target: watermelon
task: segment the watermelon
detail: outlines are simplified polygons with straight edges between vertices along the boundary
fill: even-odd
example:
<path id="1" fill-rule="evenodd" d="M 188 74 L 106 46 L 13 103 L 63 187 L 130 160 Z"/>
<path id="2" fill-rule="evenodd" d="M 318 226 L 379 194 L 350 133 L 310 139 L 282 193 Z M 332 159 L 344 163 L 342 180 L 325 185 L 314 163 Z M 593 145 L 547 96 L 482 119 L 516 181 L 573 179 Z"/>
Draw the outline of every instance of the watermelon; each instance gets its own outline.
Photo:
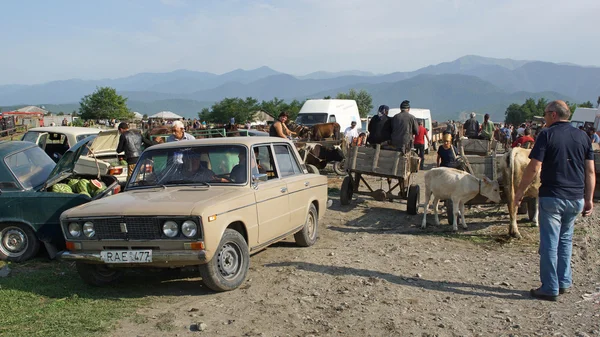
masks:
<path id="1" fill-rule="evenodd" d="M 91 195 L 87 192 L 83 191 L 85 192 L 80 192 L 77 194 L 85 195 L 91 198 Z"/>
<path id="2" fill-rule="evenodd" d="M 101 187 L 103 188 L 100 188 L 94 191 L 92 194 L 93 197 L 97 196 L 97 195 L 106 190 L 106 187 Z"/>
<path id="3" fill-rule="evenodd" d="M 79 181 L 79 179 L 69 179 L 67 183 L 68 186 L 69 184 L 69 188 L 70 186 L 72 190 L 76 184 L 77 185 Z"/>
<path id="4" fill-rule="evenodd" d="M 94 191 L 100 188 L 102 188 L 102 182 L 98 180 L 94 179 L 93 179 L 89 181 L 91 182 L 90 183 L 89 187 L 91 188 L 90 190 Z"/>
<path id="5" fill-rule="evenodd" d="M 119 164 L 123 166 L 127 166 L 128 164 L 126 160 L 121 160 L 120 159 Z"/>
<path id="6" fill-rule="evenodd" d="M 73 191 L 69 185 L 60 183 L 54 184 L 51 189 L 53 191 L 51 192 L 62 193 L 73 193 Z"/>
<path id="7" fill-rule="evenodd" d="M 86 192 L 89 194 L 88 186 L 90 185 L 90 181 L 86 179 L 80 179 L 77 185 L 75 186 L 74 191 L 78 193 L 82 192 Z"/>

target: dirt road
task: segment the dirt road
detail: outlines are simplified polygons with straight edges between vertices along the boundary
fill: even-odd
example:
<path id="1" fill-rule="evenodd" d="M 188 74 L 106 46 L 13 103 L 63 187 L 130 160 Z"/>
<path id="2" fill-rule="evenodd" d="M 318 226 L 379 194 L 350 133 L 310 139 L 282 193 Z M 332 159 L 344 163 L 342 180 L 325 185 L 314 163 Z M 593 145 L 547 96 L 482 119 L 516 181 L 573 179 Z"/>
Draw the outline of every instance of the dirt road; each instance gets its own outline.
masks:
<path id="1" fill-rule="evenodd" d="M 528 289 L 539 286 L 537 244 L 537 230 L 523 220 L 521 224 L 522 241 L 507 238 L 508 215 L 505 206 L 473 207 L 467 214 L 468 229 L 453 235 L 444 215 L 440 217 L 441 226 L 429 225 L 426 230 L 419 229 L 422 213 L 416 216 L 407 216 L 405 202 L 379 202 L 367 197 L 355 198 L 349 206 L 341 206 L 336 188 L 341 186 L 341 178 L 330 175 L 331 196 L 335 203 L 319 226 L 320 236 L 318 243 L 310 248 L 297 248 L 291 242 L 281 243 L 253 256 L 248 280 L 239 290 L 215 294 L 202 287 L 194 274 L 184 274 L 193 277 L 163 281 L 161 288 L 167 285 L 169 295 L 158 294 L 151 307 L 140 309 L 133 317 L 122 320 L 113 335 L 118 336 L 394 336 L 418 335 L 429 336 L 553 336 L 600 336 L 600 203 L 592 217 L 578 220 L 575 233 L 573 259 L 575 285 L 570 293 L 561 295 L 557 303 L 530 299 Z M 122 290 L 140 285 L 131 279 L 126 279 Z M 422 172 L 417 175 L 417 182 L 422 184 Z M 150 282 L 142 285 L 148 287 L 159 286 Z M 198 325 L 203 331 L 195 331 Z"/>

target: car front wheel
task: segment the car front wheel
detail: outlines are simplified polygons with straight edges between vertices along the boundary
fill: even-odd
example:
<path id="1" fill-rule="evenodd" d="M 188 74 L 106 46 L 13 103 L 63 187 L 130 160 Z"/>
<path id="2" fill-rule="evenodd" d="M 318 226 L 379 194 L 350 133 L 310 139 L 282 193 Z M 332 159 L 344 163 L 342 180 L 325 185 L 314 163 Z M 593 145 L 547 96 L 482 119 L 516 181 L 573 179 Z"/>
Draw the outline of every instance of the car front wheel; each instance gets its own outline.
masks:
<path id="1" fill-rule="evenodd" d="M 30 259 L 36 255 L 39 250 L 40 244 L 32 229 L 26 225 L 17 223 L 15 224 L 0 224 L 0 260 L 4 260 L 14 262 L 22 262 Z"/>
<path id="2" fill-rule="evenodd" d="M 306 221 L 302 229 L 294 235 L 295 241 L 298 246 L 304 247 L 308 247 L 313 245 L 317 241 L 318 215 L 316 208 L 314 204 L 310 204 L 309 210 Z"/>
<path id="3" fill-rule="evenodd" d="M 123 271 L 114 269 L 102 264 L 91 264 L 80 262 L 76 262 L 76 269 L 79 275 L 84 282 L 90 285 L 99 287 L 109 285 L 114 283 L 118 281 L 123 275 Z"/>
<path id="4" fill-rule="evenodd" d="M 208 288 L 218 292 L 227 291 L 235 289 L 241 285 L 245 279 L 249 268 L 249 253 L 247 243 L 240 233 L 232 229 L 226 229 L 222 237 L 217 250 L 215 254 L 208 263 L 200 265 L 199 271 L 203 282 Z"/>

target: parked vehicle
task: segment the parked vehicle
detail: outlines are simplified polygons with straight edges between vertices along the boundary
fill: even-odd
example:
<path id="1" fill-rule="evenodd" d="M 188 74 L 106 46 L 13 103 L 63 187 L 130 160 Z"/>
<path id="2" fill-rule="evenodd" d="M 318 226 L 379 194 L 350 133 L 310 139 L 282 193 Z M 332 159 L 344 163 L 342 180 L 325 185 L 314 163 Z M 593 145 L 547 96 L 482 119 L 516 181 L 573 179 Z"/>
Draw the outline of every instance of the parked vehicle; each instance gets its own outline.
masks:
<path id="1" fill-rule="evenodd" d="M 572 125 L 575 127 L 585 126 L 583 127 L 585 128 L 597 127 L 598 125 L 597 121 L 597 117 L 600 113 L 599 109 L 595 108 L 585 108 L 577 107 L 573 113 L 570 120 Z"/>
<path id="2" fill-rule="evenodd" d="M 20 140 L 36 143 L 57 163 L 63 154 L 70 148 L 83 139 L 91 135 L 97 134 L 103 130 L 94 128 L 80 127 L 58 126 L 52 127 L 38 127 L 29 129 Z"/>
<path id="3" fill-rule="evenodd" d="M 308 173 L 292 143 L 285 139 L 270 137 L 231 137 L 194 140 L 156 145 L 143 152 L 126 187 L 125 192 L 98 202 L 92 202 L 64 212 L 60 218 L 68 251 L 62 253 L 62 259 L 75 261 L 80 277 L 87 283 L 98 286 L 109 284 L 121 278 L 123 267 L 161 267 L 168 268 L 198 266 L 204 284 L 212 290 L 223 291 L 235 289 L 242 284 L 248 272 L 250 255 L 292 235 L 299 246 L 312 246 L 317 240 L 318 222 L 323 216 L 328 205 L 326 176 Z"/>
<path id="4" fill-rule="evenodd" d="M 422 121 L 424 126 L 428 131 L 428 136 L 431 141 L 432 137 L 432 122 L 430 109 L 410 108 L 409 113 L 415 117 L 418 121 Z M 392 117 L 402 111 L 398 108 L 393 108 L 389 110 L 388 117 Z M 429 152 L 429 144 L 425 141 L 425 153 L 428 154 Z"/>
<path id="5" fill-rule="evenodd" d="M 120 136 L 119 130 L 102 131 L 95 136 L 89 146 L 85 148 L 76 164 L 76 171 L 82 174 L 95 175 L 99 172 L 103 175 L 111 175 L 116 177 L 121 185 L 125 186 L 128 170 L 128 165 L 123 155 L 120 155 L 116 152 Z"/>
<path id="6" fill-rule="evenodd" d="M 61 232 L 59 218 L 61 213 L 70 208 L 117 193 L 121 190 L 115 177 L 102 175 L 96 183 L 107 188 L 99 192 L 95 188 L 91 193 L 58 193 L 59 188 L 65 188 L 59 192 L 67 192 L 66 182 L 73 182 L 85 179 L 89 182 L 81 185 L 91 184 L 90 180 L 96 179 L 98 175 L 80 175 L 75 170 L 75 163 L 85 146 L 92 139 L 84 139 L 65 153 L 57 164 L 39 147 L 31 142 L 15 141 L 0 142 L 0 217 L 0 259 L 16 262 L 26 261 L 36 255 L 42 242 L 52 259 L 64 246 L 64 238 Z"/>
<path id="7" fill-rule="evenodd" d="M 316 124 L 337 122 L 339 124 L 342 133 L 350 126 L 352 121 L 358 122 L 359 132 L 361 132 L 362 128 L 360 114 L 355 100 L 335 99 L 312 99 L 306 101 L 302 107 L 295 122 L 300 125 L 311 126 Z"/>

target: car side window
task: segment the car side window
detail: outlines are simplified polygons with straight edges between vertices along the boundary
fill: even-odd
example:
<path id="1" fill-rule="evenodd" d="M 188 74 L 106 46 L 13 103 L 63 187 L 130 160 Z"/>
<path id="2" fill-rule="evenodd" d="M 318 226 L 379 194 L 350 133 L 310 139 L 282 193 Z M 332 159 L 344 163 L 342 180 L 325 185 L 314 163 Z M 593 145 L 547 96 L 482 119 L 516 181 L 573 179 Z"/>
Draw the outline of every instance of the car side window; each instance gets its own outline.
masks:
<path id="1" fill-rule="evenodd" d="M 302 173 L 301 169 L 290 150 L 289 146 L 285 145 L 274 145 L 277 162 L 279 166 L 281 176 L 284 177 L 290 176 Z"/>
<path id="2" fill-rule="evenodd" d="M 269 145 L 261 145 L 253 148 L 253 153 L 255 158 L 255 162 L 259 173 L 267 174 L 269 180 L 278 178 L 279 176 L 275 166 L 274 159 L 271 149 Z M 252 168 L 253 173 L 255 168 Z"/>

